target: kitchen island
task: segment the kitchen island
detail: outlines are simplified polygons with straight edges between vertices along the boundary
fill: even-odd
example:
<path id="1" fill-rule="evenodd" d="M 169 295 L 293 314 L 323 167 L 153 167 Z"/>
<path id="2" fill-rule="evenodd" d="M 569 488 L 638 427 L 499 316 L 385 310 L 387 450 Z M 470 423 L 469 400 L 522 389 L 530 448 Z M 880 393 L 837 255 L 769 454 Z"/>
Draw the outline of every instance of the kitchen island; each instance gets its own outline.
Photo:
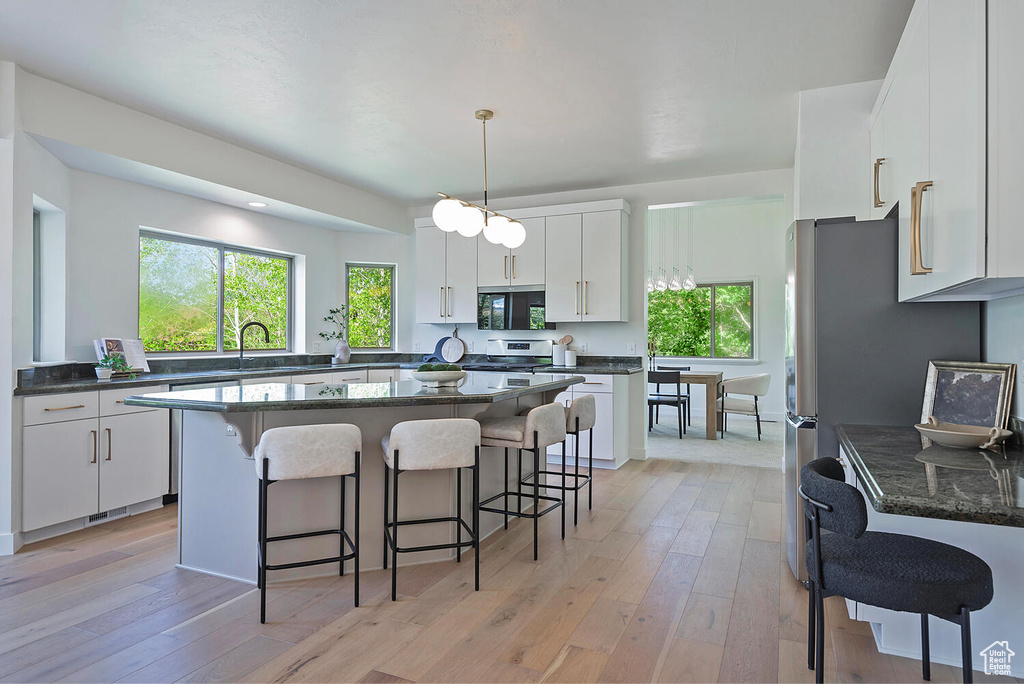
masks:
<path id="1" fill-rule="evenodd" d="M 274 383 L 173 391 L 127 397 L 125 404 L 181 411 L 178 549 L 180 567 L 256 583 L 257 480 L 252 453 L 263 432 L 274 427 L 324 423 L 352 423 L 362 430 L 360 569 L 381 568 L 383 547 L 383 461 L 380 442 L 396 423 L 408 420 L 511 415 L 551 401 L 568 387 L 584 381 L 583 377 L 524 374 L 470 373 L 457 388 L 429 388 L 414 380 L 388 383 L 352 383 L 344 385 L 305 385 Z M 270 536 L 336 527 L 341 497 L 337 478 L 310 479 L 275 483 L 269 503 L 268 525 Z M 424 471 L 405 474 L 399 508 L 401 519 L 454 515 L 454 471 Z M 269 562 L 276 564 L 337 554 L 337 540 L 323 536 L 277 543 L 269 550 Z M 503 450 L 486 448 L 481 451 L 481 500 L 514 485 L 515 479 L 503 485 Z M 403 529 L 403 544 L 432 544 L 449 542 L 455 530 L 438 524 Z M 448 559 L 453 554 L 448 550 L 403 554 L 401 565 Z M 486 513 L 479 517 L 482 537 L 502 527 L 502 516 Z M 272 580 L 330 571 L 328 565 L 277 572 Z M 466 491 L 463 510 L 469 510 L 469 495 Z M 346 497 L 350 510 L 356 497 Z"/>
<path id="2" fill-rule="evenodd" d="M 992 567 L 995 597 L 989 607 L 971 614 L 975 670 L 984 669 L 983 649 L 997 641 L 1008 641 L 1010 649 L 1024 645 L 1024 594 L 1020 579 L 1024 563 L 1024 454 L 1017 449 L 1000 447 L 992 450 L 955 449 L 933 444 L 911 427 L 841 425 L 836 428 L 847 467 L 847 482 L 857 487 L 868 501 L 868 530 L 915 535 L 948 543 L 976 554 Z M 880 652 L 916 658 L 920 657 L 919 617 L 847 601 L 852 618 L 870 623 Z M 959 626 L 932 617 L 931 622 L 931 660 L 960 667 Z M 1024 659 L 1011 662 L 1014 677 L 1024 676 Z"/>

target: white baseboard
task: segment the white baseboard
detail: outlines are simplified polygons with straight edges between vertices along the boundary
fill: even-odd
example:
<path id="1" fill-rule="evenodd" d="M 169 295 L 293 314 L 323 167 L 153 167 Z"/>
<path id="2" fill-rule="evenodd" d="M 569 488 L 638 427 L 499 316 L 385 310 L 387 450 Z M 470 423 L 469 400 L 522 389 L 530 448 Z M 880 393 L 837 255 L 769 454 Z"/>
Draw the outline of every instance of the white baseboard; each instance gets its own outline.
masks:
<path id="1" fill-rule="evenodd" d="M 15 550 L 25 544 L 29 544 L 70 533 L 85 528 L 89 517 L 84 517 L 25 532 L 17 533 L 21 539 Z M 162 497 L 130 505 L 129 510 L 129 516 L 151 511 L 162 507 Z M 0 555 L 9 555 L 15 551 L 5 553 L 3 543 L 2 536 L 0 536 Z M 114 519 L 123 519 L 124 516 Z"/>
<path id="2" fill-rule="evenodd" d="M 10 533 L 0 534 L 0 556 L 12 555 L 23 546 L 24 542 L 22 538 L 22 533 L 18 532 Z"/>

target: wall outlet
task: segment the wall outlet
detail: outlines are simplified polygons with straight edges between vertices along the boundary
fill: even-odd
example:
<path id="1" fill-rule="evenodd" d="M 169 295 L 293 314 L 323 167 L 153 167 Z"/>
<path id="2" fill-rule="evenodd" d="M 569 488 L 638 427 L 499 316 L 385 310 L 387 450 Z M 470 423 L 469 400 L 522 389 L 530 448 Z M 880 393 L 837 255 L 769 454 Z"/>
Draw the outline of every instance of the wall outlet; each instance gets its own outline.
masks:
<path id="1" fill-rule="evenodd" d="M 234 425 L 227 425 L 226 428 L 226 436 L 233 437 L 237 436 L 237 431 Z"/>
<path id="2" fill-rule="evenodd" d="M 416 352 L 420 352 L 420 342 L 416 340 L 413 344 L 413 351 Z"/>
<path id="3" fill-rule="evenodd" d="M 474 350 L 474 342 L 472 341 L 467 341 L 466 344 L 466 349 L 468 353 L 472 353 Z"/>
<path id="4" fill-rule="evenodd" d="M 579 351 L 580 353 L 584 353 L 584 354 L 588 352 L 588 344 L 585 342 L 580 342 L 579 344 L 578 342 Z"/>
<path id="5" fill-rule="evenodd" d="M 314 353 L 320 353 L 321 351 L 321 344 L 319 341 L 315 341 L 312 346 L 313 352 Z"/>
<path id="6" fill-rule="evenodd" d="M 636 354 L 636 347 L 635 343 L 630 343 L 628 344 L 627 345 L 627 355 L 631 356 Z"/>

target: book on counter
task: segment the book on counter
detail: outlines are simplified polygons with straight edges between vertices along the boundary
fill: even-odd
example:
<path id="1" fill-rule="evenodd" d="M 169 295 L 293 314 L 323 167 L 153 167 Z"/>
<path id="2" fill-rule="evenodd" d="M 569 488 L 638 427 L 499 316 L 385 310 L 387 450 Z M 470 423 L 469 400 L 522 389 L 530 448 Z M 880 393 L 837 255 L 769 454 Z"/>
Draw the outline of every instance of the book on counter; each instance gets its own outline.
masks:
<path id="1" fill-rule="evenodd" d="M 124 358 L 133 371 L 140 372 L 150 372 L 150 368 L 146 358 L 143 344 L 140 339 L 104 338 L 93 340 L 98 362 L 102 360 L 105 355 L 114 356 L 120 355 Z"/>

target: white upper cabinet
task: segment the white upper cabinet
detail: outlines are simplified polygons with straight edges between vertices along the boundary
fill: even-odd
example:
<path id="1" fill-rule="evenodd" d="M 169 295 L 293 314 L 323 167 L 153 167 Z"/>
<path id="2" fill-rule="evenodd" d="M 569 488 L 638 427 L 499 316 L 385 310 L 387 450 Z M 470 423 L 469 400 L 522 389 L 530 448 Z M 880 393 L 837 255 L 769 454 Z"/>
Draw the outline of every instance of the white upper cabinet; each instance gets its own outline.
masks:
<path id="1" fill-rule="evenodd" d="M 483 289 L 508 287 L 510 283 L 510 272 L 511 250 L 501 244 L 493 244 L 481 235 L 477 236 L 478 270 L 478 286 Z"/>
<path id="2" fill-rule="evenodd" d="M 1018 36 L 1024 28 L 1024 12 L 1015 0 L 968 2 L 961 0 L 917 0 L 876 104 L 871 131 L 871 164 L 883 159 L 878 171 L 878 197 L 884 204 L 873 209 L 872 216 L 882 217 L 899 204 L 899 300 L 983 300 L 1003 296 L 1024 288 L 1024 261 L 1006 256 L 1005 251 L 1024 249 L 1019 208 L 1013 220 L 1004 220 L 998 209 L 1017 194 L 1024 179 L 1018 138 L 1013 162 L 1000 165 L 1016 131 L 993 122 L 1017 120 L 1024 90 L 1024 54 Z"/>
<path id="3" fill-rule="evenodd" d="M 472 323 L 476 321 L 476 309 L 478 244 L 476 239 L 464 237 L 456 233 L 446 233 L 429 224 L 416 229 L 416 322 L 421 323 Z"/>
<path id="4" fill-rule="evenodd" d="M 582 237 L 583 214 L 567 214 L 547 217 L 545 241 L 546 249 L 546 271 L 545 320 L 550 322 L 582 321 L 581 297 L 583 262 Z"/>
<path id="5" fill-rule="evenodd" d="M 526 231 L 526 241 L 519 247 L 511 250 L 500 244 L 494 245 L 481 235 L 477 237 L 478 264 L 478 285 L 480 289 L 514 287 L 522 288 L 532 286 L 543 288 L 545 281 L 545 219 L 541 217 L 519 219 Z"/>
<path id="6" fill-rule="evenodd" d="M 547 217 L 546 229 L 546 320 L 553 322 L 583 321 L 590 322 L 627 320 L 626 292 L 624 286 L 626 279 L 626 249 L 625 238 L 628 231 L 628 215 L 622 210 L 609 210 Z"/>

